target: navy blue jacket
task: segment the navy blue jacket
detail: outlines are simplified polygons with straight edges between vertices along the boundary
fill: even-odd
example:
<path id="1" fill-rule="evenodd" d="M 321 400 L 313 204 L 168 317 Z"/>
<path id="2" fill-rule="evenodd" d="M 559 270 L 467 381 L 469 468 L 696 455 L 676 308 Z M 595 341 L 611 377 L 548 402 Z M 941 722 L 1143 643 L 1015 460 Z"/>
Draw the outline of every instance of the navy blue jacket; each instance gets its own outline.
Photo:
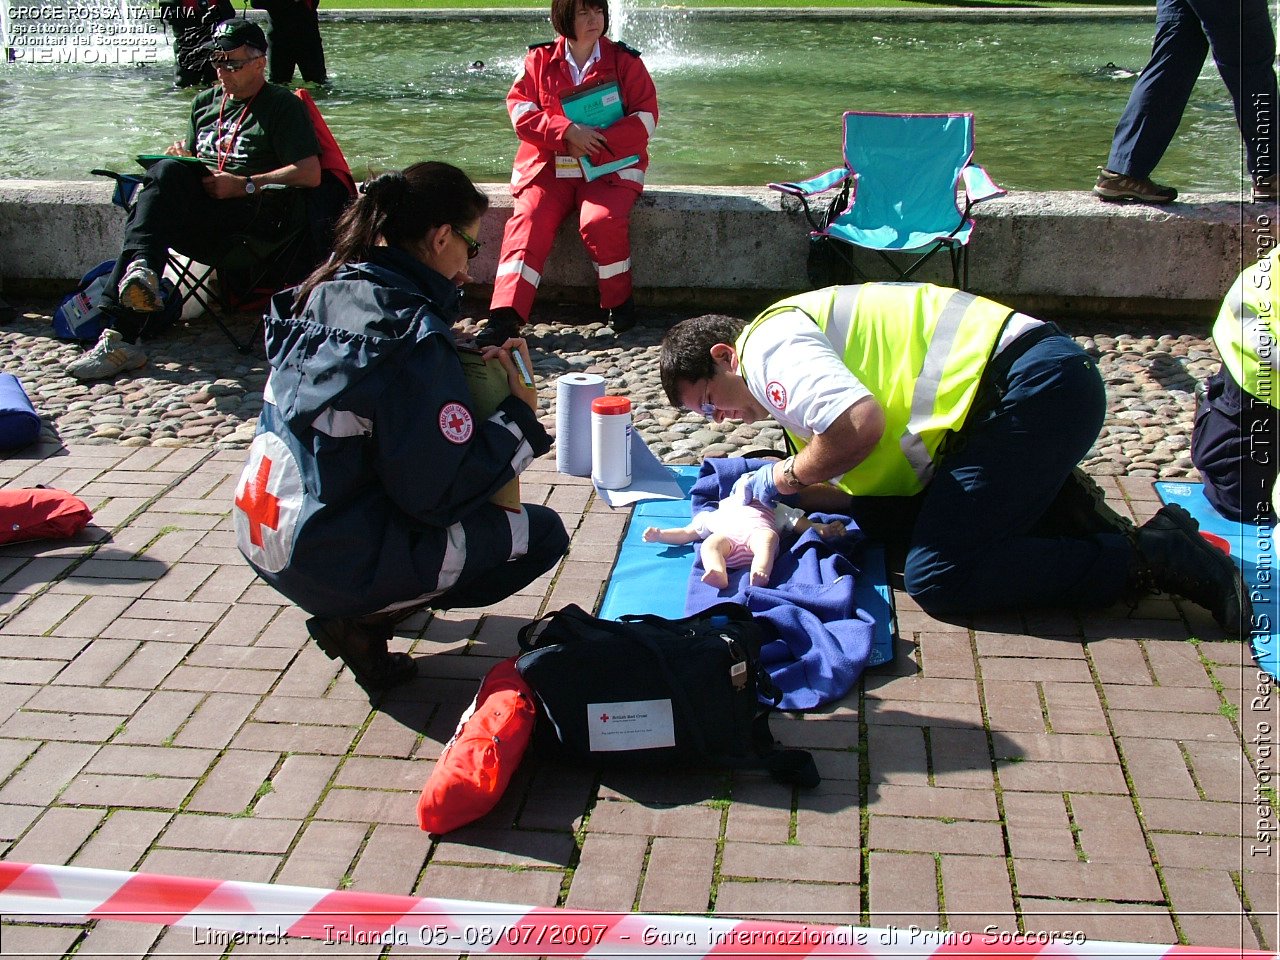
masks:
<path id="1" fill-rule="evenodd" d="M 343 266 L 333 280 L 317 286 L 299 315 L 294 316 L 292 290 L 274 297 L 265 330 L 271 368 L 256 436 L 236 490 L 234 518 L 240 550 L 263 579 L 308 612 L 325 617 L 352 617 L 416 604 L 526 553 L 528 514 L 505 511 L 488 499 L 550 446 L 550 438 L 526 403 L 509 396 L 489 419 L 478 420 L 449 328 L 459 311 L 460 293 L 454 284 L 401 250 L 386 248 L 365 263 Z"/>

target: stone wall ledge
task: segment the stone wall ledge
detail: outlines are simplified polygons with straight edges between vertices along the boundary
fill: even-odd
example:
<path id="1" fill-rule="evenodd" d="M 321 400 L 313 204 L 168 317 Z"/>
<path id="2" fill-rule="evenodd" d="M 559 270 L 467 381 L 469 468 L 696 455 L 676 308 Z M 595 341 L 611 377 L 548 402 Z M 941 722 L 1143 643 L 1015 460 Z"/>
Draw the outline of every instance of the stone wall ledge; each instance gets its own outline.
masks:
<path id="1" fill-rule="evenodd" d="M 1042 316 L 1088 314 L 1133 317 L 1210 318 L 1235 275 L 1276 242 L 1276 206 L 1243 203 L 1232 195 L 1193 195 L 1167 207 L 1105 203 L 1082 191 L 1013 194 L 980 205 L 970 250 L 970 288 Z M 806 288 L 807 224 L 795 200 L 764 188 L 670 186 L 648 188 L 633 212 L 633 266 L 639 303 L 658 305 L 696 304 L 707 309 L 751 310 L 778 295 Z M 117 255 L 125 213 L 111 204 L 109 181 L 47 181 L 0 179 L 0 273 L 7 294 L 63 292 L 92 265 Z M 594 274 L 570 223 L 565 224 L 544 274 L 542 295 L 588 300 L 594 296 Z M 492 283 L 503 224 L 510 215 L 511 199 L 505 184 L 483 184 L 493 203 L 481 226 L 482 253 L 472 264 L 474 278 L 482 285 Z M 950 282 L 945 257 L 937 257 L 921 278 Z M 876 268 L 875 256 L 858 258 L 869 269 Z"/>

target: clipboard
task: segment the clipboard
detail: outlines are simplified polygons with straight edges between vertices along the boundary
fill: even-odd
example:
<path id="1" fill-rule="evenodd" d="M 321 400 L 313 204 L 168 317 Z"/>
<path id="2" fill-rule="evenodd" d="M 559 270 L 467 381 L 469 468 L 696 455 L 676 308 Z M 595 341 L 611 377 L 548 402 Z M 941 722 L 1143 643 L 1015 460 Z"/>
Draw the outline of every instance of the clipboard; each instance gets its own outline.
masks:
<path id="1" fill-rule="evenodd" d="M 624 108 L 619 86 L 616 80 L 606 79 L 583 86 L 561 96 L 561 103 L 564 114 L 571 121 L 587 126 L 604 129 L 624 117 Z M 579 158 L 579 164 L 587 181 L 592 181 L 600 177 L 638 164 L 641 158 L 635 154 L 602 164 L 594 164 L 586 157 Z"/>
<path id="2" fill-rule="evenodd" d="M 496 361 L 484 361 L 481 349 L 458 343 L 457 351 L 474 403 L 474 414 L 481 419 L 488 419 L 511 393 L 504 368 Z M 508 512 L 518 513 L 521 509 L 520 477 L 516 475 L 491 497 L 490 501 Z"/>

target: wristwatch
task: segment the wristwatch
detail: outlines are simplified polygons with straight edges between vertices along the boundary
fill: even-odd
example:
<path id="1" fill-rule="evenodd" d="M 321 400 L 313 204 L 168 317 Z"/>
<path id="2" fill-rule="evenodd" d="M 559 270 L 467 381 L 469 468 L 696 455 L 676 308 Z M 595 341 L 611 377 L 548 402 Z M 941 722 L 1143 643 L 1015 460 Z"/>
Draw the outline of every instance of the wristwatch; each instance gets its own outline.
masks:
<path id="1" fill-rule="evenodd" d="M 798 479 L 795 472 L 795 456 L 790 456 L 782 462 L 782 470 L 784 479 L 787 484 L 798 490 L 804 486 Z"/>
<path id="2" fill-rule="evenodd" d="M 257 186 L 250 177 L 246 177 L 244 186 L 246 195 L 251 195 L 255 193 L 257 189 Z"/>

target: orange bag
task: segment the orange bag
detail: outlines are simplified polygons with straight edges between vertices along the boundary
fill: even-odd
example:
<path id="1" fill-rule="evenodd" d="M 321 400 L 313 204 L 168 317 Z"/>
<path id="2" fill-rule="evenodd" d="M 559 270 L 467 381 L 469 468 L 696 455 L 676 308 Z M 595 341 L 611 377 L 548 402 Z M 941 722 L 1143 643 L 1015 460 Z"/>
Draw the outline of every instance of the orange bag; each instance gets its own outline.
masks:
<path id="1" fill-rule="evenodd" d="M 453 736 L 444 749 L 422 791 L 417 809 L 420 828 L 434 834 L 444 834 L 484 816 L 497 804 L 522 758 L 533 731 L 536 713 L 532 690 L 515 670 L 514 657 L 496 664 L 486 675 L 474 701 L 463 715 Z"/>
<path id="2" fill-rule="evenodd" d="M 83 501 L 65 490 L 38 488 L 0 491 L 0 544 L 46 538 L 66 538 L 76 535 L 92 518 L 92 512 Z"/>

